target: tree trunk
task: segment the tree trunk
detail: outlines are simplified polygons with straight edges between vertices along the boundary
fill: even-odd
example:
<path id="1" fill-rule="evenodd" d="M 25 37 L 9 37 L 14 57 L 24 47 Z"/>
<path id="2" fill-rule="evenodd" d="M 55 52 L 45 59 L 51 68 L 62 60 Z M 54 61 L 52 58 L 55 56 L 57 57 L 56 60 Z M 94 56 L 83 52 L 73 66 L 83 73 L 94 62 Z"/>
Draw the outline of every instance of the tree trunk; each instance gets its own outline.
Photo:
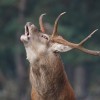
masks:
<path id="1" fill-rule="evenodd" d="M 16 68 L 17 80 L 19 89 L 18 90 L 18 98 L 17 96 L 16 100 L 23 100 L 24 97 L 24 100 L 26 100 L 24 96 L 24 95 L 25 89 L 24 91 L 25 85 L 24 87 L 25 83 L 25 68 L 22 62 L 22 58 L 20 50 L 18 49 L 20 46 L 20 42 L 19 37 L 20 39 L 20 33 L 19 35 L 20 31 L 21 30 L 18 30 L 16 36 L 16 48 L 17 50 L 15 52 L 15 60 Z M 19 3 L 18 7 L 19 11 L 18 21 L 20 25 L 23 25 L 24 21 L 24 13 L 26 5 L 26 0 L 20 0 Z"/>
<path id="2" fill-rule="evenodd" d="M 86 74 L 85 67 L 81 66 L 79 66 L 75 68 L 74 82 L 74 86 L 75 92 L 77 99 L 78 100 L 84 100 L 85 96 L 87 92 L 86 85 Z"/>

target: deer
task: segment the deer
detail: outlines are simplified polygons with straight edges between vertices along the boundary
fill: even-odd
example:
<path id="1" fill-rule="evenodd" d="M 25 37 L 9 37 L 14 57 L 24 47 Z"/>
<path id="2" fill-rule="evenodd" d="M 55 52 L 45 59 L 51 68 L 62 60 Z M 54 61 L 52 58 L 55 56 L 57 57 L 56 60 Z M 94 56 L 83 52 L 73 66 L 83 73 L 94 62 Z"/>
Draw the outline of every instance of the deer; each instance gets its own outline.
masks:
<path id="1" fill-rule="evenodd" d="M 95 30 L 89 35 L 79 43 L 75 43 L 71 42 L 68 41 L 58 34 L 58 30 L 57 32 L 58 26 L 58 22 L 61 16 L 65 14 L 67 12 L 64 12 L 60 14 L 55 21 L 52 33 L 51 34 L 47 34 L 45 31 L 45 29 L 43 21 L 43 16 L 46 14 L 41 14 L 39 18 L 39 23 L 40 27 L 39 31 L 38 29 L 33 23 L 29 22 L 26 23 L 25 28 L 25 34 L 21 35 L 20 39 L 23 43 L 25 48 L 27 58 L 30 64 L 30 70 L 29 74 L 31 86 L 31 100 L 76 100 L 75 94 L 73 89 L 68 79 L 66 72 L 65 72 L 63 63 L 61 59 L 60 54 L 62 52 L 67 52 L 73 49 L 77 49 L 88 54 L 94 55 L 96 56 L 100 56 L 100 51 L 89 50 L 89 49 L 83 47 L 83 45 L 98 29 Z"/>

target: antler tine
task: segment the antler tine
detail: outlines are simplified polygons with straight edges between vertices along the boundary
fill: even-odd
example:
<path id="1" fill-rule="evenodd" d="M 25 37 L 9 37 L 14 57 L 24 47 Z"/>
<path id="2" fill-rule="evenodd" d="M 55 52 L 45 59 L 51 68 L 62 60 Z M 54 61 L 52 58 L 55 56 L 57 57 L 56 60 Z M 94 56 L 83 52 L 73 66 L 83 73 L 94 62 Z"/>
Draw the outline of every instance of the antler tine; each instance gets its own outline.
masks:
<path id="1" fill-rule="evenodd" d="M 79 45 L 83 45 L 89 38 L 91 38 L 92 35 L 97 31 L 99 30 L 97 29 L 95 30 L 90 34 L 83 40 L 79 43 Z"/>
<path id="2" fill-rule="evenodd" d="M 64 12 L 60 14 L 55 21 L 54 27 L 53 31 L 52 36 L 53 37 L 57 35 L 57 33 L 58 21 L 62 15 L 63 15 L 67 12 Z"/>
<path id="3" fill-rule="evenodd" d="M 39 20 L 40 29 L 44 34 L 45 32 L 44 25 L 42 19 L 43 21 L 43 16 L 47 14 L 45 13 L 40 15 Z"/>

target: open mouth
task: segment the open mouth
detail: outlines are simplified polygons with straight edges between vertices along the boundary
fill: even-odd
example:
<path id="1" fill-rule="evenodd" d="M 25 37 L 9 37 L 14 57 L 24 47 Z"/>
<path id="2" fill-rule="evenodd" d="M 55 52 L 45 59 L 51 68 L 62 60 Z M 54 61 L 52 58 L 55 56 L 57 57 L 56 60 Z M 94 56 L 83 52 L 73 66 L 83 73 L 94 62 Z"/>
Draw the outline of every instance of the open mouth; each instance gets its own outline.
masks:
<path id="1" fill-rule="evenodd" d="M 30 22 L 27 22 L 25 26 L 25 34 L 23 34 L 20 38 L 21 41 L 24 42 L 28 42 L 28 40 L 30 39 L 30 35 L 31 37 L 34 32 L 34 34 L 39 32 L 38 31 L 38 30 L 36 26 Z"/>
<path id="2" fill-rule="evenodd" d="M 29 27 L 33 24 L 29 22 L 27 22 L 27 24 L 25 26 L 25 34 L 21 35 L 20 40 L 23 42 L 28 42 L 30 36 L 29 29 Z"/>
<path id="3" fill-rule="evenodd" d="M 27 25 L 25 25 L 25 35 L 28 36 L 29 34 L 29 29 Z"/>

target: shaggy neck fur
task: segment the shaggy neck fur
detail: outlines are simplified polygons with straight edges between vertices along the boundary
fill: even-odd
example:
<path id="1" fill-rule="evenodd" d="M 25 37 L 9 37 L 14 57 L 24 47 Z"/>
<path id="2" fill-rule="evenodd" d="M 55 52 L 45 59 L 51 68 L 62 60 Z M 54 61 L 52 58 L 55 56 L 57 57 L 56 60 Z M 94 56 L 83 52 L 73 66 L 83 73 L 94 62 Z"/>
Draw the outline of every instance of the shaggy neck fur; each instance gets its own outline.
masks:
<path id="1" fill-rule="evenodd" d="M 58 54 L 53 55 L 51 54 L 46 54 L 46 56 L 39 55 L 39 58 L 35 59 L 35 62 L 30 64 L 30 79 L 32 87 L 32 100 L 75 100 L 73 99 L 68 99 L 74 97 L 73 95 L 74 95 L 73 91 L 69 84 L 68 79 L 66 77 L 63 67 L 62 67 L 63 65 L 60 58 Z M 66 97 L 65 95 L 64 97 L 62 92 L 66 92 Z M 69 98 L 67 99 L 64 98 Z M 42 59 L 39 59 L 40 58 Z"/>

